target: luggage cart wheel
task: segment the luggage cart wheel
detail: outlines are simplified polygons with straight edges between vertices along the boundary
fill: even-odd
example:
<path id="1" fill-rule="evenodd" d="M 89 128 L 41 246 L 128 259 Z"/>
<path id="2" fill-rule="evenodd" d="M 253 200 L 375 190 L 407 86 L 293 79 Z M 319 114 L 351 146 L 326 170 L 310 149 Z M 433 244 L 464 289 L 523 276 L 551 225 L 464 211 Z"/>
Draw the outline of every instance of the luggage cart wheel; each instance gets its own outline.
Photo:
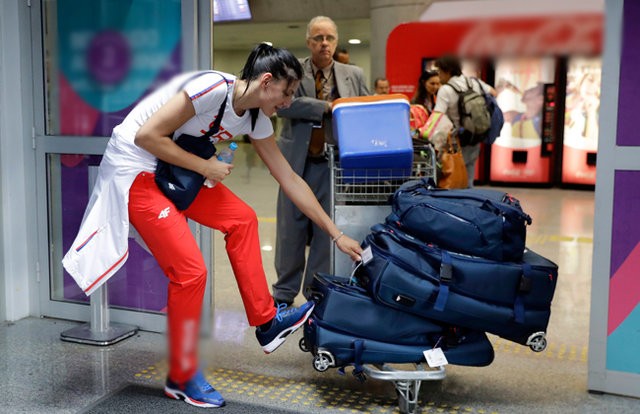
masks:
<path id="1" fill-rule="evenodd" d="M 314 367 L 317 371 L 322 372 L 326 371 L 329 368 L 335 365 L 335 362 L 333 356 L 329 351 L 319 350 L 317 355 L 314 357 L 313 364 Z"/>
<path id="2" fill-rule="evenodd" d="M 536 332 L 529 337 L 526 344 L 529 346 L 532 351 L 537 352 L 541 352 L 546 349 L 547 343 L 546 336 L 544 332 Z"/>
<path id="3" fill-rule="evenodd" d="M 302 337 L 299 342 L 299 348 L 304 352 L 310 352 L 310 348 L 307 345 L 307 343 L 304 337 Z"/>

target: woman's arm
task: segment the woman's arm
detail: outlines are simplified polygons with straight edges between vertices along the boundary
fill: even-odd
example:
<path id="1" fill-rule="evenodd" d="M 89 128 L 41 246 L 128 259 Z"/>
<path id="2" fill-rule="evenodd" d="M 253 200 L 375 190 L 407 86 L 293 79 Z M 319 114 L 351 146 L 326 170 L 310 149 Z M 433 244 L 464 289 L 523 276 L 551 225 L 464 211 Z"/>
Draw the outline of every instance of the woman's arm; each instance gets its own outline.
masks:
<path id="1" fill-rule="evenodd" d="M 168 163 L 197 172 L 214 182 L 223 180 L 230 172 L 233 166 L 219 161 L 214 157 L 208 160 L 203 159 L 182 149 L 169 138 L 171 134 L 195 115 L 195 109 L 186 93 L 182 90 L 162 106 L 140 127 L 135 137 L 135 144 Z"/>
<path id="2" fill-rule="evenodd" d="M 312 191 L 304 180 L 294 172 L 276 144 L 274 135 L 268 138 L 259 140 L 252 140 L 253 145 L 261 159 L 265 162 L 272 175 L 280 185 L 284 192 L 301 211 L 331 237 L 342 252 L 350 256 L 352 260 L 360 260 L 360 254 L 362 250 L 359 243 L 341 232 L 322 208 Z"/>
<path id="3" fill-rule="evenodd" d="M 279 117 L 286 118 L 304 120 L 315 122 L 319 122 L 323 120 L 323 116 L 330 108 L 330 104 L 326 101 L 320 100 L 314 97 L 303 96 L 299 96 L 294 99 L 289 107 L 278 110 L 277 114 Z"/>

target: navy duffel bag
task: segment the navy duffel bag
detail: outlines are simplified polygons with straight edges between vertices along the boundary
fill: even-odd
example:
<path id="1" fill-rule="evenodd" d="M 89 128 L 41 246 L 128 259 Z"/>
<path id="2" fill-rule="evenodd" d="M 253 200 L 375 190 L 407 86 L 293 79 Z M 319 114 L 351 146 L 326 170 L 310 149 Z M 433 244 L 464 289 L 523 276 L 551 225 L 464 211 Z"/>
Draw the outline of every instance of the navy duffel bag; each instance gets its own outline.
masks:
<path id="1" fill-rule="evenodd" d="M 522 209 L 518 200 L 506 193 L 490 189 L 437 189 L 431 180 L 423 179 L 405 182 L 391 197 L 392 213 L 386 218 L 387 222 L 426 242 L 434 243 L 447 250 L 483 257 L 498 261 L 521 261 L 525 247 L 526 235 L 526 226 L 531 224 L 531 219 Z"/>
<path id="2" fill-rule="evenodd" d="M 365 289 L 355 286 L 346 278 L 324 274 L 315 274 L 311 287 L 311 297 L 316 303 L 314 310 L 304 328 L 304 336 L 301 348 L 314 354 L 314 367 L 321 372 L 333 366 L 338 368 L 353 364 L 358 372 L 364 364 L 399 363 L 416 363 L 425 362 L 424 351 L 437 347 L 441 348 L 449 364 L 469 366 L 485 366 L 490 364 L 494 357 L 493 347 L 484 332 L 450 326 L 395 309 L 376 302 L 369 296 Z"/>
<path id="3" fill-rule="evenodd" d="M 537 352 L 546 348 L 545 333 L 550 316 L 550 307 L 557 281 L 558 269 L 556 264 L 530 250 L 526 250 L 521 262 L 498 262 L 478 257 L 454 253 L 423 242 L 391 226 L 377 223 L 363 243 L 363 247 L 371 246 L 372 259 L 357 270 L 356 277 L 360 284 L 366 287 L 375 300 L 388 306 L 440 322 L 496 334 L 504 338 L 530 347 Z"/>
<path id="4" fill-rule="evenodd" d="M 413 314 L 399 311 L 375 302 L 364 288 L 355 285 L 343 277 L 319 273 L 314 276 L 310 289 L 311 298 L 317 303 L 312 314 L 318 319 L 338 330 L 345 332 L 357 337 L 364 337 L 380 341 L 402 344 L 429 344 L 447 331 L 445 325 Z"/>
<path id="5" fill-rule="evenodd" d="M 360 373 L 364 364 L 387 364 L 426 363 L 424 352 L 435 347 L 441 348 L 449 364 L 465 366 L 488 366 L 494 360 L 494 351 L 491 343 L 484 332 L 468 330 L 463 333 L 461 328 L 454 342 L 438 344 L 434 343 L 424 344 L 402 344 L 379 341 L 364 337 L 355 336 L 347 332 L 336 329 L 320 320 L 311 316 L 304 326 L 304 344 L 310 344 L 310 349 L 304 349 L 314 354 L 313 364 L 315 369 L 322 372 L 330 368 L 343 368 L 347 366 L 355 366 L 354 375 Z"/>

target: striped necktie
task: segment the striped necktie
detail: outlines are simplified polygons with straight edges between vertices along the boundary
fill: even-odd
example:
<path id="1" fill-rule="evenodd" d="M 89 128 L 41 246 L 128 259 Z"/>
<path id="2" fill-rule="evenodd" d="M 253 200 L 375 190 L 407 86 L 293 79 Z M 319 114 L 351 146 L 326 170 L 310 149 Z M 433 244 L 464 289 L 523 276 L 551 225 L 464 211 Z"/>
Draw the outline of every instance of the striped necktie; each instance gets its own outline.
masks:
<path id="1" fill-rule="evenodd" d="M 318 70 L 315 75 L 315 84 L 316 98 L 322 100 L 324 100 L 324 94 L 323 90 L 324 82 L 323 83 L 324 77 L 322 70 Z"/>
<path id="2" fill-rule="evenodd" d="M 308 156 L 315 159 L 323 159 L 325 138 L 324 123 L 318 128 L 312 128 L 308 151 Z M 318 70 L 315 75 L 315 79 L 316 99 L 324 100 L 323 84 L 324 76 L 321 70 Z"/>

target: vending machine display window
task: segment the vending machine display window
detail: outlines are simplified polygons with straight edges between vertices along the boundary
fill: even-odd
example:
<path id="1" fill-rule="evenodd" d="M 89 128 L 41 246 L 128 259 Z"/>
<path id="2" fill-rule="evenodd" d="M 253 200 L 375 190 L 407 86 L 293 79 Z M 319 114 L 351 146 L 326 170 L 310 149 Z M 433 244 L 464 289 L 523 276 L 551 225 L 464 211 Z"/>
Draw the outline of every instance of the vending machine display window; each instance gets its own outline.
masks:
<path id="1" fill-rule="evenodd" d="M 565 108 L 565 114 L 564 143 L 573 147 L 593 150 L 597 149 L 598 127 L 598 116 L 600 105 L 601 68 L 601 58 L 571 58 L 568 63 Z"/>
<path id="2" fill-rule="evenodd" d="M 597 144 L 599 131 L 599 120 L 601 77 L 601 57 L 573 57 L 568 60 L 564 120 L 563 154 L 562 159 L 562 182 L 566 184 L 595 185 Z"/>
<path id="3" fill-rule="evenodd" d="M 554 139 L 553 131 L 555 96 L 554 86 L 556 65 L 554 57 L 542 58 L 516 58 L 498 59 L 495 63 L 495 86 L 497 94 L 497 102 L 504 114 L 505 122 L 500 135 L 491 147 L 490 172 L 490 180 L 496 182 L 511 182 L 545 184 L 551 183 L 552 176 L 551 163 L 552 144 Z"/>

